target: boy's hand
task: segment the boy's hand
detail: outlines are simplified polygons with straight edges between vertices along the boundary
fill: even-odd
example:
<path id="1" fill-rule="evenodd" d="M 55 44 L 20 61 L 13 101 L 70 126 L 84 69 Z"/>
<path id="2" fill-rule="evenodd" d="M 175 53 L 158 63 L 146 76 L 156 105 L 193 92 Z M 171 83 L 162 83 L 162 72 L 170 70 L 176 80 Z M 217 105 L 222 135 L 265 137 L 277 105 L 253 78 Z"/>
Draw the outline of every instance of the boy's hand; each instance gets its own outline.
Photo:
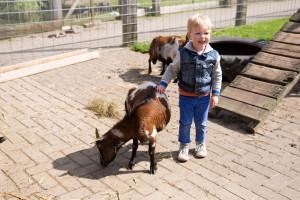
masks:
<path id="1" fill-rule="evenodd" d="M 165 92 L 165 87 L 161 85 L 157 85 L 156 89 L 158 93 L 162 94 L 163 93 Z"/>
<path id="2" fill-rule="evenodd" d="M 213 108 L 218 105 L 218 96 L 212 96 L 210 102 L 210 108 Z"/>

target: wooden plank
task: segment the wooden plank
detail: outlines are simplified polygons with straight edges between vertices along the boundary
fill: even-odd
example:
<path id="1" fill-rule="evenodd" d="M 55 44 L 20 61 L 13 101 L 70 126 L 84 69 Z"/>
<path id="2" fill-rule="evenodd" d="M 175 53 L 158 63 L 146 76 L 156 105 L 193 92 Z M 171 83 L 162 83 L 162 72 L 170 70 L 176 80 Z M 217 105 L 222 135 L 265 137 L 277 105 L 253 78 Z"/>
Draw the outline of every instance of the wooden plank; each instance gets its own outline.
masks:
<path id="1" fill-rule="evenodd" d="M 257 80 L 242 76 L 238 75 L 230 84 L 231 87 L 233 87 L 248 91 L 258 94 L 264 95 L 269 97 L 277 99 L 282 93 L 284 89 L 284 86 L 273 84 Z"/>
<path id="2" fill-rule="evenodd" d="M 32 66 L 41 64 L 46 63 L 53 61 L 62 59 L 67 57 L 79 55 L 88 52 L 88 49 L 81 49 L 79 50 L 73 51 L 60 54 L 47 57 L 25 62 L 23 63 L 19 63 L 17 64 L 0 67 L 0 73 L 2 73 L 15 70 Z"/>
<path id="3" fill-rule="evenodd" d="M 290 33 L 279 31 L 281 32 L 279 32 L 274 36 L 272 40 L 274 41 L 286 43 L 291 44 L 300 45 L 300 34 Z"/>
<path id="4" fill-rule="evenodd" d="M 292 22 L 288 22 L 282 27 L 281 31 L 293 33 L 295 33 L 299 34 L 300 32 L 300 23 Z"/>
<path id="5" fill-rule="evenodd" d="M 267 44 L 263 47 L 262 51 L 271 53 L 284 56 L 295 58 L 300 58 L 300 46 L 298 45 L 289 44 L 281 43 L 274 41 L 271 42 Z"/>
<path id="6" fill-rule="evenodd" d="M 296 22 L 300 22 L 300 9 L 298 9 L 298 11 L 291 16 L 290 21 Z"/>
<path id="7" fill-rule="evenodd" d="M 228 86 L 230 87 L 226 87 L 222 93 L 221 96 L 236 100 L 241 102 L 268 110 L 272 110 L 276 105 L 277 102 L 276 99 L 253 93 L 251 92 Z"/>
<path id="8" fill-rule="evenodd" d="M 94 51 L 92 52 L 88 52 L 81 54 L 73 56 L 66 57 L 61 59 L 52 60 L 49 62 L 39 64 L 31 66 L 20 68 L 14 70 L 1 73 L 0 74 L 0 82 L 3 82 L 22 77 L 39 73 L 50 70 L 69 65 L 81 62 L 99 57 L 99 55 L 98 51 Z"/>
<path id="9" fill-rule="evenodd" d="M 288 71 L 282 70 L 266 67 L 259 65 L 254 64 L 250 62 L 242 72 L 241 74 L 242 74 L 249 77 L 268 82 L 269 83 L 273 83 L 283 85 L 289 84 L 287 83 L 292 82 L 297 75 L 297 73 L 295 72 Z"/>
<path id="10" fill-rule="evenodd" d="M 292 58 L 278 55 L 272 54 L 265 52 L 260 52 L 250 61 L 256 64 L 261 64 L 261 65 L 273 67 L 279 69 L 287 70 L 291 71 L 300 72 L 300 59 Z"/>
<path id="11" fill-rule="evenodd" d="M 262 119 L 267 115 L 269 111 L 265 109 L 261 108 L 241 102 L 235 100 L 227 97 L 221 96 L 220 95 L 219 101 L 219 105 L 218 103 L 217 109 L 223 109 L 227 111 L 229 111 L 235 114 L 246 117 L 251 119 L 258 120 L 258 121 Z"/>

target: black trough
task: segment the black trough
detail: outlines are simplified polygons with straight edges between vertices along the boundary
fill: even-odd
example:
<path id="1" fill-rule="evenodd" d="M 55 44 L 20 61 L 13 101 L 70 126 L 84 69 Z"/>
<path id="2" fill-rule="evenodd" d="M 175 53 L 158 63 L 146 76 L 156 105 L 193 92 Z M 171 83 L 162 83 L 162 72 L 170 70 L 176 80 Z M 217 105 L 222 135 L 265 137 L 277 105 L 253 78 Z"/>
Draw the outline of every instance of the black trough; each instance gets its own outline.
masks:
<path id="1" fill-rule="evenodd" d="M 214 49 L 218 51 L 221 56 L 221 64 L 223 75 L 223 81 L 232 82 L 235 77 L 240 74 L 243 69 L 258 52 L 260 52 L 266 41 L 247 39 L 217 39 L 210 42 L 210 44 Z"/>

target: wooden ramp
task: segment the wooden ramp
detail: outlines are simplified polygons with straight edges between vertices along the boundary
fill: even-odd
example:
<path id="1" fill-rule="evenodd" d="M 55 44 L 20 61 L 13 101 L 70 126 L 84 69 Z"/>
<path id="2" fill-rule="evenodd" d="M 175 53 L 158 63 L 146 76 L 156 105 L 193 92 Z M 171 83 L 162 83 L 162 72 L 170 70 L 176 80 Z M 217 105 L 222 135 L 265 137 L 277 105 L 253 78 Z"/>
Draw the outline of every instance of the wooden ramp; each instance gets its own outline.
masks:
<path id="1" fill-rule="evenodd" d="M 243 70 L 241 74 L 236 77 L 222 92 L 220 98 L 218 107 L 215 109 L 217 116 L 236 116 L 247 124 L 247 128 L 250 132 L 255 133 L 255 129 L 260 122 L 275 108 L 277 104 L 293 87 L 298 81 L 300 77 L 300 8 L 282 28 L 275 36 L 251 61 Z"/>

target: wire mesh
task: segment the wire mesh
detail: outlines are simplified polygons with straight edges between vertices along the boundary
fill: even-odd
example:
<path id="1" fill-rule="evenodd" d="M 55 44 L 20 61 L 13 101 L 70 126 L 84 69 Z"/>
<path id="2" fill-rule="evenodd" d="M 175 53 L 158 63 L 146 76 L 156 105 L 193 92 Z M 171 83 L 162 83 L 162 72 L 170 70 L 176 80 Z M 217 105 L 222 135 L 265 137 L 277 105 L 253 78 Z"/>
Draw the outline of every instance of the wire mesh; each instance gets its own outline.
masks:
<path id="1" fill-rule="evenodd" d="M 86 48 L 93 49 L 131 44 L 134 42 L 148 42 L 158 35 L 186 35 L 186 24 L 188 17 L 195 13 L 201 13 L 210 17 L 214 25 L 214 28 L 222 28 L 236 26 L 237 7 L 243 3 L 246 3 L 245 20 L 247 24 L 262 20 L 287 17 L 293 14 L 300 6 L 300 0 L 250 0 L 246 1 L 234 0 L 0 0 L 0 67 L 8 65 L 78 49 Z"/>

